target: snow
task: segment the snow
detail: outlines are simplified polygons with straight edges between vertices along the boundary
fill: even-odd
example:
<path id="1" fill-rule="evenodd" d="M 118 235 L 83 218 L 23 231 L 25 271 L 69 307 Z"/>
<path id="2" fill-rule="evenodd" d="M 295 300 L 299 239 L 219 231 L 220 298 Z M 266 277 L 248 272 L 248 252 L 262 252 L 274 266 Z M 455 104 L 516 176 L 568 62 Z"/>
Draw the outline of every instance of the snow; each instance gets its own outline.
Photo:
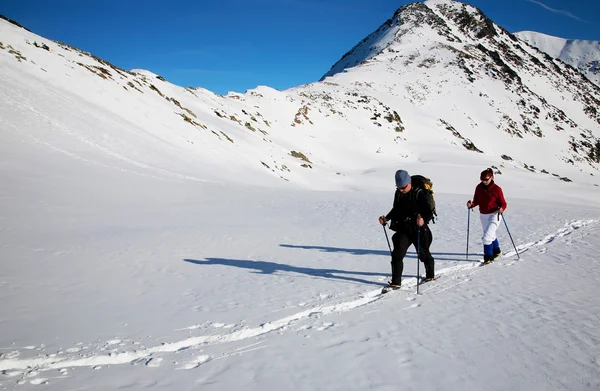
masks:
<path id="1" fill-rule="evenodd" d="M 502 133 L 491 139 L 487 128 L 471 126 L 441 103 L 449 100 L 442 92 L 414 90 L 430 97 L 420 103 L 444 111 L 463 135 L 486 147 L 486 155 L 458 148 L 436 124 L 438 116 L 417 105 L 401 112 L 406 129 L 403 143 L 396 144 L 386 129 L 350 110 L 343 119 L 310 106 L 310 117 L 291 127 L 303 93 L 339 93 L 339 86 L 374 81 L 356 90 L 387 102 L 391 97 L 384 76 L 377 77 L 375 68 L 353 69 L 325 80 L 339 84 L 300 87 L 283 93 L 267 87 L 221 97 L 204 90 L 187 90 L 161 81 L 145 70 L 146 84 L 137 76 L 109 69 L 114 80 L 107 81 L 77 63 L 98 65 L 90 58 L 0 21 L 0 41 L 20 51 L 28 60 L 20 62 L 5 50 L 0 50 L 0 284 L 0 389 L 95 389 L 320 390 L 517 390 L 594 390 L 600 388 L 600 301 L 595 293 L 600 282 L 600 200 L 597 179 L 579 165 L 571 168 L 546 159 L 558 136 L 548 135 L 544 149 L 537 138 L 523 139 L 520 145 Z M 378 293 L 390 277 L 389 249 L 377 217 L 391 209 L 394 171 L 401 168 L 433 178 L 439 218 L 433 228 L 437 281 L 422 285 L 416 294 L 417 261 L 414 251 L 406 256 L 402 290 L 382 296 Z M 506 221 L 519 256 L 504 225 L 498 232 L 504 256 L 489 266 L 479 267 L 482 251 L 477 213 L 466 210 L 481 171 L 494 163 L 502 173 L 495 176 L 507 199 Z M 568 173 L 573 183 L 507 163 L 501 166 L 497 155 L 526 153 L 534 163 Z M 207 130 L 182 121 L 177 107 L 147 87 L 149 83 L 190 110 Z M 429 87 L 448 77 L 438 66 L 412 80 L 430 77 Z M 314 168 L 304 170 L 288 151 L 306 151 Z M 494 110 L 483 104 L 473 122 L 491 121 Z M 499 97 L 503 88 L 487 80 L 489 96 Z M 218 118 L 215 111 L 237 116 L 243 124 Z M 30 45 L 26 40 L 47 43 L 51 52 Z M 250 119 L 258 110 L 271 127 Z M 342 113 L 344 100 L 334 99 L 331 107 Z M 268 171 L 260 162 L 291 170 Z M 244 129 L 246 121 L 268 133 Z M 467 260 L 467 231 L 471 235 Z M 229 143 L 218 130 L 235 140 Z M 469 102 L 469 91 L 459 96 Z"/>
<path id="2" fill-rule="evenodd" d="M 531 31 L 515 32 L 516 36 L 524 41 L 555 58 L 557 58 L 578 69 L 591 81 L 600 87 L 600 41 L 565 39 Z"/>
<path id="3" fill-rule="evenodd" d="M 516 36 L 535 47 L 547 53 L 554 58 L 558 58 L 568 41 L 567 39 L 556 37 L 541 33 L 530 31 L 524 31 L 515 33 Z"/>

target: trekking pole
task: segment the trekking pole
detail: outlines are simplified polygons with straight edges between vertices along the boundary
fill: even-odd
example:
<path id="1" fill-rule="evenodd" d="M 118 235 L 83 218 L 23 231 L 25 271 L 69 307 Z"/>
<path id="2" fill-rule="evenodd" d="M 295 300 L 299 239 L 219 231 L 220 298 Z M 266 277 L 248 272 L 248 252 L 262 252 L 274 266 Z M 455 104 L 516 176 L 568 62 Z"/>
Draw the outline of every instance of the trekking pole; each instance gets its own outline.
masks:
<path id="1" fill-rule="evenodd" d="M 382 225 L 384 231 L 390 252 L 391 256 L 392 255 L 392 251 L 390 243 L 387 232 L 385 228 L 385 224 Z"/>
<path id="2" fill-rule="evenodd" d="M 393 254 L 392 250 L 388 236 L 387 232 L 385 228 L 386 224 L 383 224 L 382 226 L 385 234 L 388 245 L 389 250 L 390 250 L 391 260 L 392 276 L 392 280 L 393 278 L 394 265 L 393 262 Z"/>
<path id="3" fill-rule="evenodd" d="M 469 249 L 469 245 L 470 227 L 470 220 L 471 208 L 469 208 L 467 209 L 468 215 L 468 220 L 467 231 L 466 250 L 466 259 L 468 262 Z"/>
<path id="4" fill-rule="evenodd" d="M 518 259 L 520 259 L 520 256 L 518 251 L 516 247 L 509 229 L 507 224 L 506 220 L 502 214 L 503 218 L 503 220 L 508 233 L 514 248 Z"/>
<path id="5" fill-rule="evenodd" d="M 417 294 L 419 294 L 420 278 L 420 262 L 419 258 L 420 254 L 420 226 L 417 226 Z"/>

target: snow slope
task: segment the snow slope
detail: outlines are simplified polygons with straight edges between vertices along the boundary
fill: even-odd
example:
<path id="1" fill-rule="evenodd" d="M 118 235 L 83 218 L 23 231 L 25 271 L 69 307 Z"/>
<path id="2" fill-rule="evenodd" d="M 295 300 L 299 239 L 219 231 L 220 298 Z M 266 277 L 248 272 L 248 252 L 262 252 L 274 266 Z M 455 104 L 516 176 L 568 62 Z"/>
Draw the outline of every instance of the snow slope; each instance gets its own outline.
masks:
<path id="1" fill-rule="evenodd" d="M 600 42 L 588 40 L 569 40 L 536 32 L 528 31 L 514 33 L 517 37 L 553 57 L 561 60 L 579 70 L 590 80 L 600 87 Z"/>
<path id="2" fill-rule="evenodd" d="M 406 257 L 403 290 L 382 297 L 377 294 L 389 277 L 389 251 L 377 217 L 391 208 L 392 190 L 373 192 L 320 192 L 210 184 L 184 179 L 161 179 L 79 162 L 39 145 L 46 171 L 33 162 L 2 176 L 20 184 L 3 190 L 0 212 L 2 219 L 1 338 L 0 385 L 8 389 L 45 383 L 44 389 L 111 388 L 193 389 L 351 389 L 445 389 L 596 389 L 599 385 L 597 354 L 599 303 L 594 293 L 599 282 L 597 254 L 600 244 L 598 197 L 587 200 L 597 206 L 558 202 L 550 197 L 529 202 L 507 193 L 509 207 L 505 216 L 521 258 L 517 257 L 504 227 L 498 233 L 505 256 L 490 266 L 478 267 L 482 252 L 477 211 L 468 216 L 464 204 L 473 187 L 457 187 L 454 194 L 437 193 L 439 218 L 433 229 L 437 281 L 423 285 L 418 296 L 415 291 L 416 261 L 414 251 Z M 468 218 L 470 222 L 470 245 L 468 261 L 465 252 Z M 511 177 L 501 177 L 498 184 L 510 188 Z M 473 186 L 478 174 L 473 167 Z M 451 175 L 451 167 L 440 175 Z M 393 170 L 386 174 L 392 183 Z"/>
<path id="3" fill-rule="evenodd" d="M 428 49 L 448 62 L 407 69 L 405 85 L 380 70 L 395 63 L 364 64 L 316 83 L 286 91 L 261 87 L 243 94 L 216 95 L 209 91 L 177 87 L 146 71 L 129 72 L 63 44 L 58 44 L 0 20 L 0 303 L 0 389 L 73 390 L 77 389 L 252 390 L 433 390 L 448 389 L 513 390 L 517 389 L 588 390 L 599 389 L 600 302 L 595 293 L 599 283 L 600 207 L 596 164 L 584 159 L 567 163 L 556 157 L 558 145 L 584 128 L 597 138 L 593 120 L 583 112 L 576 87 L 565 91 L 576 95 L 562 107 L 578 124 L 558 132 L 553 125 L 570 121 L 538 118 L 544 138 L 523 131 L 522 138 L 496 129 L 497 110 L 508 108 L 514 97 L 501 79 L 478 77 L 472 89 L 444 66 L 458 59 L 445 50 Z M 416 287 L 418 268 L 414 251 L 406 255 L 402 290 L 383 296 L 378 294 L 389 278 L 389 249 L 377 217 L 390 211 L 394 188 L 393 173 L 401 167 L 433 178 L 439 217 L 433 228 L 437 281 Z M 492 164 L 507 198 L 506 225 L 498 233 L 504 256 L 489 266 L 479 267 L 482 251 L 478 213 L 465 210 L 482 170 Z M 545 113 L 553 113 L 560 98 L 554 87 L 547 87 Z M 567 81 L 531 74 L 529 79 L 539 86 Z M 471 140 L 483 153 L 464 148 L 465 139 Z M 488 97 L 481 102 L 472 98 L 484 90 Z M 451 123 L 461 139 L 446 128 Z"/>

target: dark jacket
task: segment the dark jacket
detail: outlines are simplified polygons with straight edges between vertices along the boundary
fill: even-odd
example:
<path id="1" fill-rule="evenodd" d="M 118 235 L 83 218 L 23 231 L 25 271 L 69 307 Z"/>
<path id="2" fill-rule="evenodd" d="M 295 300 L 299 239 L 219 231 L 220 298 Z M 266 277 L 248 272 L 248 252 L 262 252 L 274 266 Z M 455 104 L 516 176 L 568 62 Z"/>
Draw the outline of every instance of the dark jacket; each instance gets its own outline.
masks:
<path id="1" fill-rule="evenodd" d="M 386 219 L 391 221 L 390 229 L 395 230 L 399 230 L 406 227 L 416 226 L 416 218 L 419 213 L 427 225 L 433 217 L 433 214 L 429 206 L 423 190 L 414 187 L 404 195 L 397 189 L 394 196 L 393 206 L 390 212 L 386 215 Z"/>

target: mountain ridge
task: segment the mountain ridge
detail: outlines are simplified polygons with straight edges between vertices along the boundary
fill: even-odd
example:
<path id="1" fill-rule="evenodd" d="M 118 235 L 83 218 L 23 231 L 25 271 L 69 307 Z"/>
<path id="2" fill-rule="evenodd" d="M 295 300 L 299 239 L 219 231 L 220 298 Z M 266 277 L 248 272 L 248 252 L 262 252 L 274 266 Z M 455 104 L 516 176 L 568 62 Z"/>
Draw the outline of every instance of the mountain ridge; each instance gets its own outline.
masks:
<path id="1" fill-rule="evenodd" d="M 126 71 L 88 53 L 0 23 L 0 59 L 8 71 L 3 87 L 11 107 L 28 107 L 25 99 L 16 92 L 20 82 L 29 80 L 31 94 L 36 94 L 36 82 L 45 85 L 57 102 L 69 95 L 69 102 L 93 111 L 95 120 L 107 123 L 103 136 L 75 124 L 86 120 L 56 118 L 50 109 L 45 113 L 27 112 L 28 117 L 18 118 L 14 112 L 6 112 L 10 127 L 21 129 L 43 117 L 73 140 L 73 145 L 52 144 L 73 154 L 81 143 L 93 153 L 107 153 L 121 165 L 133 166 L 135 170 L 150 169 L 157 175 L 216 181 L 226 180 L 269 185 L 284 182 L 316 189 L 365 189 L 382 184 L 376 172 L 401 165 L 421 172 L 434 171 L 436 166 L 448 164 L 441 160 L 441 151 L 452 151 L 461 167 L 493 166 L 498 173 L 505 171 L 527 176 L 533 172 L 568 181 L 590 182 L 590 176 L 598 172 L 599 115 L 600 90 L 573 68 L 531 48 L 495 24 L 478 9 L 464 4 L 445 0 L 404 5 L 376 31 L 364 39 L 362 48 L 380 45 L 357 64 L 325 77 L 321 81 L 280 91 L 264 86 L 248 91 L 221 96 L 204 89 L 178 87 L 149 71 Z M 210 174 L 220 167 L 227 167 L 227 178 Z M 435 182 L 443 191 L 445 178 Z M 111 120 L 102 116 L 109 112 Z M 538 148 L 543 139 L 545 148 Z"/>
<path id="2" fill-rule="evenodd" d="M 572 66 L 577 69 L 596 85 L 600 86 L 600 41 L 571 39 L 567 39 L 551 36 L 546 34 L 529 31 L 524 31 L 515 33 L 517 37 L 551 56 L 564 62 Z"/>

